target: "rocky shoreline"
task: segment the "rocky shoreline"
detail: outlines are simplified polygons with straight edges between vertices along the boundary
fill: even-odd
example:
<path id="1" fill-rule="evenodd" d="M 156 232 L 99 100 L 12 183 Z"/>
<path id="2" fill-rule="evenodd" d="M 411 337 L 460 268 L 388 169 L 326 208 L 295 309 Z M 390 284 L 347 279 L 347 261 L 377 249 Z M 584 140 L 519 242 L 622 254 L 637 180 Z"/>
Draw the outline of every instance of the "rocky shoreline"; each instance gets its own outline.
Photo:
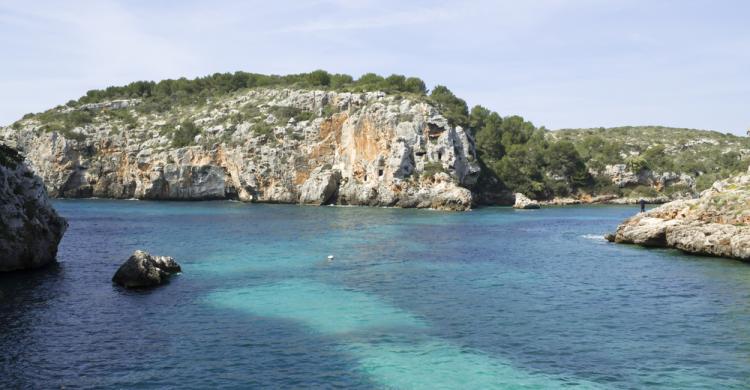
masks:
<path id="1" fill-rule="evenodd" d="M 594 196 L 584 195 L 580 197 L 555 198 L 548 200 L 542 200 L 537 202 L 543 206 L 561 206 L 578 205 L 599 204 L 622 205 L 634 205 L 643 200 L 648 204 L 664 204 L 676 200 L 690 199 L 688 198 L 680 198 L 674 199 L 666 196 L 652 197 L 621 197 L 617 195 L 602 195 Z"/>
<path id="2" fill-rule="evenodd" d="M 750 262 L 750 170 L 747 175 L 742 175 L 714 183 L 712 187 L 701 194 L 699 199 L 679 200 L 668 203 L 644 213 L 633 216 L 619 225 L 615 233 L 607 236 L 608 241 L 617 243 L 636 244 L 648 247 L 676 248 L 687 253 L 732 258 Z"/>

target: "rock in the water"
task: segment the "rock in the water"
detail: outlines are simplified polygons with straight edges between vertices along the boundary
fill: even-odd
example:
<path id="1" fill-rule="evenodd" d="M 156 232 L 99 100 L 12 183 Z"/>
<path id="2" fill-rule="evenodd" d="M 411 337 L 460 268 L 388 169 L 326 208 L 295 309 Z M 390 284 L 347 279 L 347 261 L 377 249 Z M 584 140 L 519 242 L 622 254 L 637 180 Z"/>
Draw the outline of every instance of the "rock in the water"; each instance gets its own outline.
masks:
<path id="1" fill-rule="evenodd" d="M 644 213 L 640 213 L 628 219 L 619 225 L 611 240 L 617 243 L 629 243 L 650 246 L 676 248 L 688 253 L 734 258 L 749 261 L 750 257 L 750 195 L 750 175 L 745 175 L 714 183 L 711 189 L 704 191 L 699 199 L 673 201 Z"/>
<path id="2" fill-rule="evenodd" d="M 122 264 L 113 277 L 112 281 L 122 286 L 129 288 L 147 287 L 156 286 L 165 283 L 171 275 L 181 271 L 181 267 L 172 257 L 166 256 L 153 256 L 146 252 L 137 250 Z"/>
<path id="3" fill-rule="evenodd" d="M 539 209 L 540 207 L 538 202 L 530 199 L 521 193 L 515 193 L 515 202 L 513 207 L 519 209 Z"/>
<path id="4" fill-rule="evenodd" d="M 43 182 L 26 165 L 21 155 L 15 150 L 5 145 L 0 144 L 0 271 L 8 271 L 37 268 L 55 261 L 59 242 L 68 226 L 66 221 L 58 215 L 50 203 Z"/>

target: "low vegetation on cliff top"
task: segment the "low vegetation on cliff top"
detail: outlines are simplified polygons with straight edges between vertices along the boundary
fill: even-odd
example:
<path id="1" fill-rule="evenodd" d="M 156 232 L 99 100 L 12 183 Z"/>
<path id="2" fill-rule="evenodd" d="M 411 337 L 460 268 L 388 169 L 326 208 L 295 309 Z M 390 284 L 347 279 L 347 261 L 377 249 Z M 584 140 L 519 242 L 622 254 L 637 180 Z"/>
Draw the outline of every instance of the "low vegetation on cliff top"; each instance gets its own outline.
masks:
<path id="1" fill-rule="evenodd" d="M 423 95 L 427 92 L 424 82 L 420 79 L 396 74 L 386 77 L 371 73 L 366 74 L 355 80 L 352 76 L 344 74 L 331 74 L 321 69 L 313 72 L 288 75 L 267 75 L 245 72 L 219 73 L 190 80 L 185 78 L 163 80 L 158 82 L 148 81 L 137 81 L 124 86 L 114 86 L 101 90 L 92 90 L 76 101 L 68 102 L 69 106 L 120 99 L 142 99 L 143 103 L 138 105 L 137 110 L 144 112 L 170 110 L 175 104 L 180 105 L 201 103 L 210 98 L 245 89 L 263 87 L 270 88 L 281 87 L 301 89 L 318 89 L 354 92 L 383 91 L 393 93 L 407 93 Z"/>
<path id="2" fill-rule="evenodd" d="M 474 137 L 482 172 L 477 191 L 489 193 L 507 191 L 522 192 L 537 199 L 580 194 L 659 195 L 653 188 L 622 189 L 614 186 L 608 177 L 600 175 L 607 165 L 625 164 L 634 172 L 644 171 L 687 173 L 697 178 L 697 190 L 708 187 L 714 180 L 743 171 L 747 167 L 750 144 L 749 139 L 714 132 L 658 127 L 630 127 L 607 129 L 569 129 L 551 132 L 543 127 L 539 128 L 520 116 L 504 116 L 478 105 L 470 109 L 464 100 L 456 96 L 446 86 L 436 86 L 429 92 L 421 79 L 399 75 L 385 77 L 370 73 L 355 79 L 351 76 L 318 71 L 289 75 L 265 75 L 245 72 L 219 73 L 190 80 L 185 78 L 155 82 L 143 81 L 91 91 L 79 99 L 40 114 L 28 114 L 24 119 L 37 119 L 45 130 L 59 132 L 70 139 L 81 140 L 86 137 L 75 129 L 97 121 L 109 121 L 126 130 L 137 126 L 137 116 L 159 113 L 174 113 L 179 108 L 205 105 L 235 92 L 257 88 L 284 88 L 364 92 L 381 91 L 398 96 L 427 101 L 439 108 L 450 124 L 468 129 Z M 177 115 L 172 115 L 169 123 L 161 127 L 161 133 L 170 136 L 174 147 L 190 146 L 201 131 L 195 124 Z M 254 117 L 253 131 L 257 134 L 271 135 L 273 126 L 261 120 L 259 108 L 246 106 L 234 115 L 237 122 Z M 329 116 L 333 113 L 328 106 L 316 114 L 309 112 L 283 112 L 283 107 L 271 112 L 281 123 L 293 117 L 297 120 L 307 120 L 320 115 Z M 79 109 L 88 104 L 137 98 L 138 104 L 127 109 L 112 109 L 101 111 Z M 21 128 L 18 121 L 13 128 Z"/>

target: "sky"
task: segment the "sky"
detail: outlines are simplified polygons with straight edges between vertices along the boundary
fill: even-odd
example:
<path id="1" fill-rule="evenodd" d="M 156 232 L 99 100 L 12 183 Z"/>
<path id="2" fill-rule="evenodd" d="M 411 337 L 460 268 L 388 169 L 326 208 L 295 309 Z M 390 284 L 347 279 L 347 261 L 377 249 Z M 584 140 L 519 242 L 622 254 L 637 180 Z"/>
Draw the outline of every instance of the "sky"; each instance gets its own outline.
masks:
<path id="1" fill-rule="evenodd" d="M 631 125 L 659 125 L 718 130 L 743 135 L 750 127 L 750 1 L 532 0 L 525 1 L 481 0 L 445 1 L 340 0 L 316 1 L 158 1 L 136 0 L 58 1 L 0 0 L 0 124 L 8 125 L 26 113 L 41 111 L 84 95 L 86 91 L 141 80 L 202 76 L 218 72 L 243 71 L 274 74 L 300 73 L 320 69 L 357 76 L 369 72 L 422 77 L 429 87 L 445 85 L 471 105 L 480 104 L 503 115 L 519 115 L 549 129 Z"/>

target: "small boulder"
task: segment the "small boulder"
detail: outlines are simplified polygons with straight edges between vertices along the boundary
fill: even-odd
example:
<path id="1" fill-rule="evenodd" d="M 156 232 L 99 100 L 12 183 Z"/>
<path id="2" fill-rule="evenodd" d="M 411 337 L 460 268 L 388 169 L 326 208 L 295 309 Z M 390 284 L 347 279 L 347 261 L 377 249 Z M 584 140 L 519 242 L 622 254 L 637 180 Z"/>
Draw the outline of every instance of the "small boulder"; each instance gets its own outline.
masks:
<path id="1" fill-rule="evenodd" d="M 112 281 L 117 284 L 127 288 L 150 287 L 159 285 L 165 283 L 171 275 L 181 271 L 181 267 L 172 257 L 166 256 L 153 256 L 146 252 L 137 249 L 119 268 L 113 277 Z"/>
<path id="2" fill-rule="evenodd" d="M 513 207 L 519 209 L 539 209 L 540 207 L 538 202 L 530 199 L 521 193 L 515 193 L 515 202 Z"/>

